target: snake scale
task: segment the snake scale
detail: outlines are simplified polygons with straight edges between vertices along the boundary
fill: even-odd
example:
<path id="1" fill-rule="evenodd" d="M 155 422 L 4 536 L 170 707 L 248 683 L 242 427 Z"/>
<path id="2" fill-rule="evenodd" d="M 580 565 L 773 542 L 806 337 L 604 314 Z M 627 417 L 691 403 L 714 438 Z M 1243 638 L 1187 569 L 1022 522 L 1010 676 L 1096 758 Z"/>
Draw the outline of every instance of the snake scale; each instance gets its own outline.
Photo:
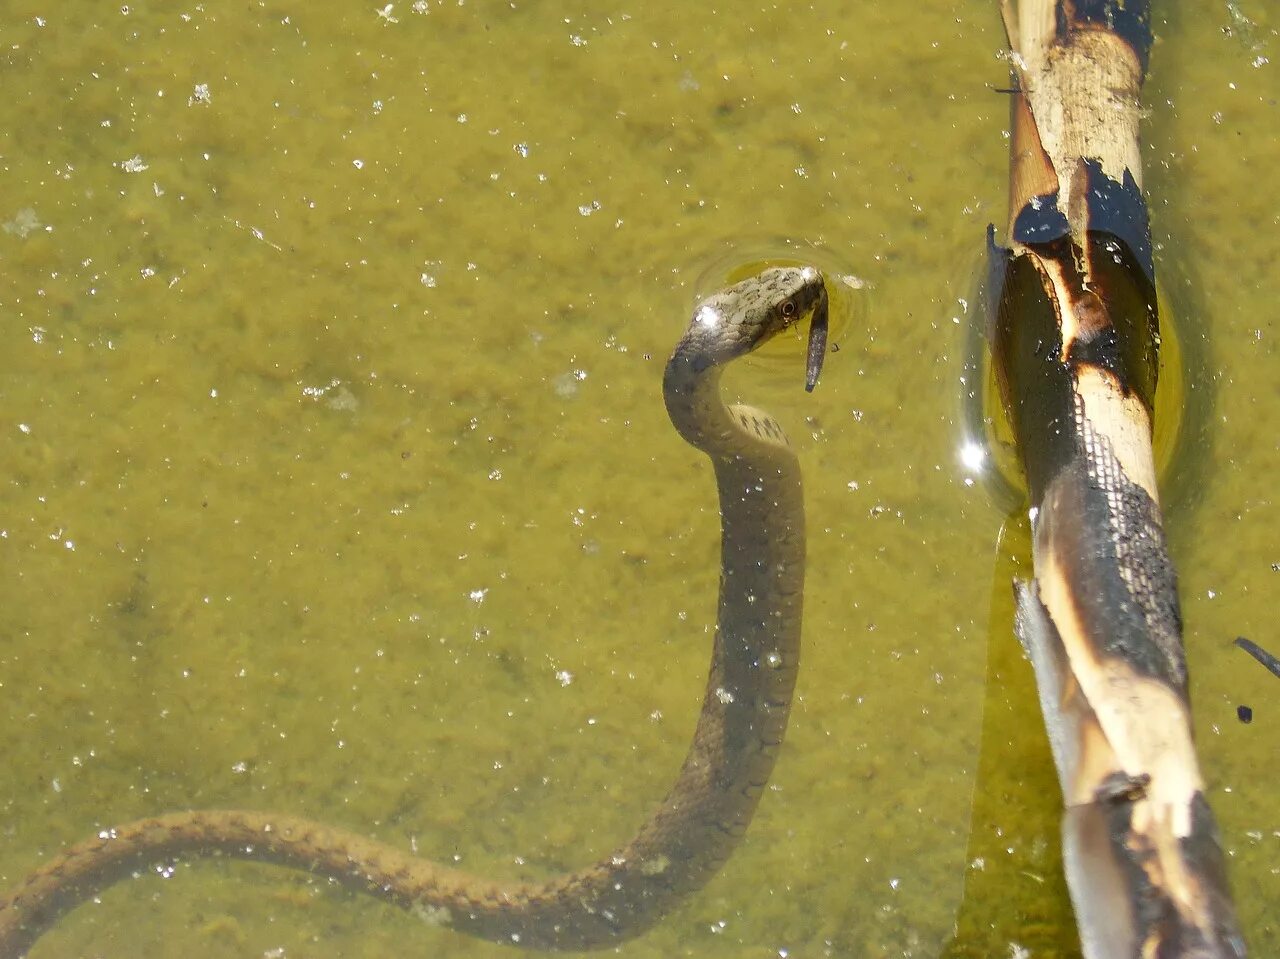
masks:
<path id="1" fill-rule="evenodd" d="M 753 407 L 723 404 L 718 381 L 725 366 L 811 315 L 806 388 L 816 383 L 824 351 L 828 301 L 822 276 L 811 267 L 774 267 L 702 299 L 664 371 L 664 399 L 673 424 L 684 439 L 709 457 L 715 469 L 721 517 L 721 571 L 717 627 L 705 696 L 691 746 L 672 788 L 632 840 L 592 866 L 536 883 L 501 883 L 464 874 L 383 843 L 321 823 L 274 813 L 234 810 L 176 812 L 112 827 L 50 859 L 0 899 L 0 959 L 19 958 L 62 915 L 109 886 L 159 862 L 215 855 L 275 863 L 321 875 L 400 906 L 436 924 L 499 942 L 532 948 L 579 949 L 605 947 L 642 933 L 711 877 L 726 860 L 747 828 L 783 741 L 798 667 L 805 554 L 803 501 L 798 463 L 777 421 Z"/>

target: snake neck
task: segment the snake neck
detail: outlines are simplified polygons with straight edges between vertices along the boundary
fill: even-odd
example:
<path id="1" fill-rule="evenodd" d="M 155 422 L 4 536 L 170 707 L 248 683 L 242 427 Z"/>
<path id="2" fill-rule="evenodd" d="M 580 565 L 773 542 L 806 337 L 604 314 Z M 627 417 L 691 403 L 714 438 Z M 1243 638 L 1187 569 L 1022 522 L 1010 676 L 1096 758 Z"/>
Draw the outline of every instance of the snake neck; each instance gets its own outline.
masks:
<path id="1" fill-rule="evenodd" d="M 805 549 L 804 509 L 799 465 L 783 430 L 768 414 L 748 406 L 723 404 L 720 393 L 720 366 L 707 364 L 704 353 L 684 353 L 678 349 L 665 370 L 664 395 L 671 420 L 685 440 L 708 455 L 715 469 L 721 518 L 721 575 L 715 648 L 705 712 L 719 714 L 724 734 L 722 759 L 743 768 L 761 769 L 772 763 L 774 746 L 782 741 L 799 655 Z"/>
<path id="2" fill-rule="evenodd" d="M 702 345 L 683 341 L 668 362 L 664 376 L 664 399 L 671 422 L 685 441 L 710 456 L 715 463 L 725 460 L 742 461 L 747 459 L 766 466 L 794 464 L 795 458 L 785 433 L 777 422 L 768 414 L 748 406 L 738 405 L 726 406 L 721 397 L 720 384 L 723 366 L 708 359 Z"/>

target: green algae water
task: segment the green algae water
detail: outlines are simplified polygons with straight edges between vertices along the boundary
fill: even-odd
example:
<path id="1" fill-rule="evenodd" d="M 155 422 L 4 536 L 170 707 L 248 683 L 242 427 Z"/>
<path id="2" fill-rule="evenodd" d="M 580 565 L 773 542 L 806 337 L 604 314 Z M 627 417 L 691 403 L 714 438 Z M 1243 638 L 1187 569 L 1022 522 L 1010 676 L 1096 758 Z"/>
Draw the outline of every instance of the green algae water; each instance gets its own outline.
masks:
<path id="1" fill-rule="evenodd" d="M 835 251 L 864 289 L 813 396 L 803 394 L 801 363 L 742 365 L 729 389 L 788 426 L 805 468 L 810 549 L 803 666 L 787 746 L 748 836 L 718 878 L 622 956 L 1079 956 L 1057 854 L 1060 802 L 1027 666 L 1013 638 L 1009 578 L 1028 573 L 1025 523 L 1003 516 L 957 454 L 970 269 L 987 223 L 1005 218 L 1007 76 L 997 4 L 840 5 L 727 10 L 460 2 L 47 5 L 19 0 L 6 6 L 0 66 L 0 563 L 0 886 L 7 887 L 62 847 L 121 821 L 187 807 L 279 810 L 331 822 L 479 874 L 527 879 L 592 862 L 630 835 L 675 776 L 701 703 L 718 583 L 717 509 L 709 465 L 670 429 L 660 398 L 661 366 L 684 327 L 701 272 L 746 237 L 782 236 Z M 1176 306 L 1187 368 L 1186 450 L 1172 468 L 1169 527 L 1180 574 L 1200 752 L 1251 947 L 1260 957 L 1280 951 L 1279 683 L 1230 643 L 1243 634 L 1274 651 L 1279 397 L 1275 385 L 1280 36 L 1261 2 L 1157 11 L 1145 152 L 1161 278 Z M 166 862 L 67 916 L 32 957 L 513 956 L 300 874 L 237 862 Z"/>

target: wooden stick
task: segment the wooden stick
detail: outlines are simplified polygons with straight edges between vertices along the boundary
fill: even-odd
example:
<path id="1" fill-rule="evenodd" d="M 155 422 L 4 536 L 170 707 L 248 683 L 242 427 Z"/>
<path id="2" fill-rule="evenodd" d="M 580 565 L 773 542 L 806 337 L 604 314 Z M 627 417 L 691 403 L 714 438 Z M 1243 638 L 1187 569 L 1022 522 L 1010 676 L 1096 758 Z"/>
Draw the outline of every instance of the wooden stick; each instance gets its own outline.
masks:
<path id="1" fill-rule="evenodd" d="M 1008 248 L 991 247 L 1000 290 L 990 329 L 996 369 L 1026 471 L 1032 504 L 1034 581 L 1018 584 L 1017 630 L 1030 655 L 1064 798 L 1063 850 L 1067 877 L 1086 959 L 1237 959 L 1246 955 L 1228 890 L 1222 850 L 1194 750 L 1176 579 L 1162 527 L 1151 439 L 1159 338 L 1153 263 L 1138 144 L 1139 96 L 1152 40 L 1146 0 L 1002 0 L 1017 89 L 1013 94 Z"/>

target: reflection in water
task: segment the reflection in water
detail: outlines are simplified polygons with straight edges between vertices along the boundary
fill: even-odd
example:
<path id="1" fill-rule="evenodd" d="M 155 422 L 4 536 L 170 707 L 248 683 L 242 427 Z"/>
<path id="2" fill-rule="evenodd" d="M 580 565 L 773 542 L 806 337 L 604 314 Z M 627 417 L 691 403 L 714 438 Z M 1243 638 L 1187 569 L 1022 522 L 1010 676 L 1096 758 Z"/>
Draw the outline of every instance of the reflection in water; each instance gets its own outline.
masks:
<path id="1" fill-rule="evenodd" d="M 973 293 L 960 301 L 964 356 L 960 380 L 958 461 L 971 480 L 986 489 L 999 510 L 1007 513 L 1026 503 L 1027 491 L 1016 448 L 1012 426 L 1005 411 L 990 351 L 988 335 L 997 305 L 990 297 L 999 292 L 998 259 L 1000 252 L 991 248 L 993 233 L 988 232 L 988 263 L 974 269 Z M 1157 282 L 1160 334 L 1159 366 L 1155 397 L 1154 452 L 1158 476 L 1163 490 L 1174 482 L 1185 458 L 1196 452 L 1187 448 L 1187 437 L 1203 428 L 1195 423 L 1188 429 L 1188 364 L 1203 362 L 1183 350 L 1178 319 L 1162 280 Z"/>
<path id="2" fill-rule="evenodd" d="M 1023 510 L 1007 519 L 1000 531 L 991 583 L 981 741 L 966 857 L 964 897 L 954 935 L 940 954 L 945 959 L 986 959 L 990 957 L 1054 955 L 1066 948 L 1079 949 L 1063 871 L 1059 836 L 1062 811 L 1059 787 L 1040 712 L 1033 672 L 1015 635 L 1013 580 L 1030 578 L 1030 525 Z"/>

